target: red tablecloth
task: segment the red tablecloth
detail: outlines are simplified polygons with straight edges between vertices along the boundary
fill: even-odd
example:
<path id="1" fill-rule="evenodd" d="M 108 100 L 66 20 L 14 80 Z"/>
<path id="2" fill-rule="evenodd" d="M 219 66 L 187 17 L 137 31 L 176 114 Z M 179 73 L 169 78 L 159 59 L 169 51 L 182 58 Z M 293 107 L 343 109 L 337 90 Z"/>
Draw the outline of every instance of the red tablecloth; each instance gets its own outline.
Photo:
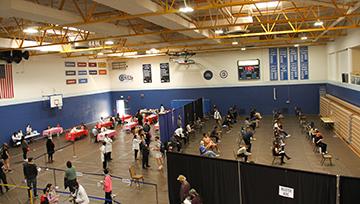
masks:
<path id="1" fill-rule="evenodd" d="M 62 134 L 63 132 L 63 128 L 61 127 L 52 127 L 54 128 L 47 129 L 43 131 L 42 135 L 44 136 L 48 136 L 56 134 Z"/>
<path id="2" fill-rule="evenodd" d="M 107 121 L 105 122 L 101 122 L 96 124 L 97 129 L 101 129 L 103 127 L 109 128 L 113 126 L 113 123 L 111 121 Z"/>
<path id="3" fill-rule="evenodd" d="M 131 115 L 125 114 L 126 115 L 121 115 L 120 117 L 123 123 L 127 120 L 131 119 L 133 117 Z"/>
<path id="4" fill-rule="evenodd" d="M 145 117 L 145 122 L 146 120 L 151 124 L 158 120 L 158 116 L 156 114 L 152 114 L 150 115 Z"/>
<path id="5" fill-rule="evenodd" d="M 103 138 L 104 140 L 106 133 L 108 136 L 108 137 L 112 139 L 116 137 L 116 135 L 117 135 L 115 130 L 107 130 L 103 132 L 98 134 L 97 137 L 97 141 L 103 141 Z"/>
<path id="6" fill-rule="evenodd" d="M 125 124 L 123 128 L 125 130 L 130 130 L 136 127 L 138 124 L 137 122 L 130 122 L 126 124 Z"/>
<path id="7" fill-rule="evenodd" d="M 88 134 L 88 130 L 84 129 L 83 130 L 79 130 L 75 132 L 68 132 L 65 137 L 67 141 L 75 141 L 76 138 L 79 138 L 84 135 L 87 136 Z"/>

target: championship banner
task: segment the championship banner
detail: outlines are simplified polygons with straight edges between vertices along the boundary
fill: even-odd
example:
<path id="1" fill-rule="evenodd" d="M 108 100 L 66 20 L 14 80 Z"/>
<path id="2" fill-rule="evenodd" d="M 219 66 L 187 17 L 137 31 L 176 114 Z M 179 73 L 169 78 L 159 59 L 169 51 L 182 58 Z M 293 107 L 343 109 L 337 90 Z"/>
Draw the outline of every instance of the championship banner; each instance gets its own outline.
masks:
<path id="1" fill-rule="evenodd" d="M 67 79 L 66 82 L 67 85 L 76 84 L 77 80 L 75 79 Z"/>
<path id="2" fill-rule="evenodd" d="M 97 70 L 89 70 L 89 75 L 97 75 Z"/>
<path id="3" fill-rule="evenodd" d="M 270 75 L 270 79 L 271 81 L 278 80 L 278 70 L 277 53 L 277 48 L 269 48 L 269 59 Z"/>
<path id="4" fill-rule="evenodd" d="M 145 64 L 141 65 L 143 66 L 143 83 L 152 83 L 151 65 L 152 64 Z"/>
<path id="5" fill-rule="evenodd" d="M 106 75 L 107 74 L 107 70 L 105 69 L 101 69 L 103 70 L 99 70 L 99 75 Z"/>
<path id="6" fill-rule="evenodd" d="M 78 78 L 78 83 L 81 84 L 88 83 L 88 79 L 86 78 L 80 78 L 79 80 Z"/>
<path id="7" fill-rule="evenodd" d="M 105 62 L 98 62 L 98 67 L 101 68 L 106 68 L 107 67 L 107 63 Z"/>
<path id="8" fill-rule="evenodd" d="M 78 75 L 87 75 L 87 70 L 79 70 L 78 73 Z"/>
<path id="9" fill-rule="evenodd" d="M 90 67 L 97 67 L 97 63 L 95 62 L 89 62 L 88 65 Z"/>
<path id="10" fill-rule="evenodd" d="M 298 48 L 296 47 L 290 47 L 289 50 L 290 72 L 290 79 L 293 80 L 298 80 Z"/>
<path id="11" fill-rule="evenodd" d="M 280 76 L 280 80 L 288 80 L 288 55 L 287 48 L 279 48 L 279 62 Z"/>
<path id="12" fill-rule="evenodd" d="M 65 67 L 75 67 L 76 65 L 76 63 L 72 61 L 65 61 Z"/>
<path id="13" fill-rule="evenodd" d="M 72 70 L 66 70 L 65 73 L 66 76 L 71 76 L 76 75 L 76 71 Z"/>
<path id="14" fill-rule="evenodd" d="M 87 63 L 85 62 L 77 62 L 77 67 L 87 67 Z"/>
<path id="15" fill-rule="evenodd" d="M 304 47 L 300 47 L 300 79 L 303 80 L 308 80 L 309 78 L 309 73 L 308 62 L 309 64 L 308 57 L 308 47 L 306 46 Z"/>
<path id="16" fill-rule="evenodd" d="M 169 67 L 169 63 L 160 63 L 160 73 L 161 83 L 166 83 L 170 82 L 170 76 Z"/>

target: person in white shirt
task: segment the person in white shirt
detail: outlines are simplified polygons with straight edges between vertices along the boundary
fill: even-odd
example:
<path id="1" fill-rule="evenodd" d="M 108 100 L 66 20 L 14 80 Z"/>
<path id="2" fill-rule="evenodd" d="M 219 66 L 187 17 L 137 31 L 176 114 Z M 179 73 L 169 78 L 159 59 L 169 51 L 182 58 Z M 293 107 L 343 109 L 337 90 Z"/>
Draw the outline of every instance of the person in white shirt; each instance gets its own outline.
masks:
<path id="1" fill-rule="evenodd" d="M 70 132 L 73 133 L 78 132 L 77 128 L 75 127 L 73 127 Z"/>
<path id="2" fill-rule="evenodd" d="M 32 128 L 30 124 L 28 124 L 26 128 L 26 135 L 30 135 L 32 132 Z"/>
<path id="3" fill-rule="evenodd" d="M 83 186 L 78 183 L 76 183 L 75 186 L 75 191 L 72 195 L 72 196 L 77 204 L 89 204 L 90 202 L 86 192 Z"/>
<path id="4" fill-rule="evenodd" d="M 187 139 L 183 132 L 183 128 L 179 127 L 174 131 L 176 132 L 174 132 L 176 136 L 184 141 L 184 145 L 185 143 L 186 145 Z"/>
<path id="5" fill-rule="evenodd" d="M 111 138 L 110 139 L 106 133 L 105 135 L 104 142 L 106 143 L 105 148 L 105 156 L 106 154 L 105 158 L 107 161 L 111 161 L 112 160 L 111 156 L 112 150 L 112 142 L 113 142 Z"/>
<path id="6" fill-rule="evenodd" d="M 24 136 L 22 130 L 19 130 L 17 134 L 18 139 L 19 138 L 22 138 Z"/>
<path id="7" fill-rule="evenodd" d="M 19 145 L 21 140 L 21 136 L 19 136 L 19 134 L 15 132 L 14 134 L 13 132 L 12 139 L 14 145 Z"/>
<path id="8" fill-rule="evenodd" d="M 107 167 L 107 163 L 105 153 L 106 155 L 105 150 L 106 142 L 103 142 L 102 145 L 99 150 L 100 150 L 100 156 L 103 166 L 104 171 Z"/>
<path id="9" fill-rule="evenodd" d="M 155 141 L 152 149 L 153 153 L 154 156 L 157 162 L 158 166 L 158 170 L 162 170 L 163 168 L 163 159 L 161 149 L 161 142 L 159 136 L 156 136 L 155 139 Z"/>
<path id="10" fill-rule="evenodd" d="M 222 119 L 220 112 L 219 113 L 218 109 L 215 109 L 214 116 L 214 118 L 217 124 L 221 127 Z"/>
<path id="11" fill-rule="evenodd" d="M 163 113 L 165 112 L 165 109 L 162 103 L 160 106 L 160 111 L 158 112 Z"/>
<path id="12" fill-rule="evenodd" d="M 135 160 L 137 160 L 137 156 L 140 148 L 140 144 L 142 140 L 138 139 L 137 133 L 136 135 L 135 133 L 132 141 L 132 148 L 134 152 L 134 156 Z"/>
<path id="13" fill-rule="evenodd" d="M 101 123 L 105 122 L 104 118 L 102 117 L 101 116 L 100 121 Z"/>

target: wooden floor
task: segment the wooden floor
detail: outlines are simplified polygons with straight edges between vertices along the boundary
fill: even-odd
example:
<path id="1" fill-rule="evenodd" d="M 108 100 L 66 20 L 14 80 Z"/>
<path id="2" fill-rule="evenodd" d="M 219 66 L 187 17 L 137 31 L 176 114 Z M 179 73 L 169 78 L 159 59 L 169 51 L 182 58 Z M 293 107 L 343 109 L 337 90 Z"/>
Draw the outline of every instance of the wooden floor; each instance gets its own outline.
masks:
<path id="1" fill-rule="evenodd" d="M 353 176 L 360 177 L 360 158 L 350 150 L 347 145 L 330 131 L 321 126 L 319 118 L 316 116 L 309 117 L 324 134 L 329 153 L 333 155 L 333 166 L 320 166 L 321 155 L 313 152 L 313 146 L 301 131 L 297 120 L 294 116 L 290 116 L 285 119 L 284 127 L 291 136 L 286 142 L 286 151 L 293 158 L 281 167 L 334 174 Z M 150 169 L 146 170 L 141 169 L 140 161 L 134 162 L 131 146 L 132 136 L 118 129 L 118 136 L 113 145 L 113 160 L 110 164 L 111 174 L 125 178 L 129 178 L 128 169 L 129 165 L 135 164 L 137 172 L 144 175 L 146 182 L 153 183 L 157 185 L 159 204 L 168 204 L 166 170 L 158 171 L 154 158 L 150 159 Z M 55 137 L 56 149 L 64 145 L 70 145 L 61 151 L 55 153 L 54 158 L 55 162 L 47 166 L 56 168 L 65 169 L 65 161 L 72 160 L 78 172 L 102 173 L 101 166 L 99 148 L 99 144 L 92 143 L 89 138 L 84 138 L 75 142 L 75 153 L 73 146 L 64 140 L 64 137 Z M 134 186 L 130 187 L 125 180 L 113 179 L 113 193 L 117 195 L 116 199 L 124 204 L 133 204 L 137 203 L 156 204 L 156 190 L 154 186 L 148 185 L 143 186 L 139 189 Z M 257 140 L 253 142 L 252 155 L 249 160 L 258 163 L 271 165 L 272 159 L 270 147 L 272 139 L 272 125 L 270 117 L 265 117 L 256 131 L 255 136 Z M 219 145 L 221 149 L 221 158 L 233 159 L 233 150 L 236 146 L 236 139 L 239 135 L 239 129 L 241 124 L 237 123 L 229 133 L 224 134 L 221 142 Z M 23 179 L 21 151 L 18 147 L 11 150 L 13 172 L 7 174 L 9 183 L 20 185 L 24 185 Z M 85 188 L 89 195 L 104 197 L 102 188 L 97 186 L 97 182 L 103 179 L 101 176 L 94 176 L 84 175 L 79 177 L 79 181 Z M 0 197 L 0 203 L 26 203 L 27 195 L 25 190 L 11 188 L 11 190 Z M 202 132 L 197 132 L 196 136 L 192 136 L 190 144 L 185 148 L 184 152 L 198 155 L 198 145 L 203 131 L 210 131 L 214 121 L 207 121 Z M 44 167 L 38 177 L 38 187 L 43 187 L 48 183 L 55 183 L 53 171 L 46 171 Z M 31 150 L 30 156 L 35 157 L 45 152 L 45 139 L 31 143 Z M 56 183 L 59 187 L 59 190 L 63 190 L 63 172 L 55 172 Z M 40 158 L 35 161 L 38 166 L 45 166 L 44 158 Z M 63 196 L 61 203 L 66 203 L 67 197 Z M 104 203 L 99 201 L 93 201 L 90 203 Z"/>

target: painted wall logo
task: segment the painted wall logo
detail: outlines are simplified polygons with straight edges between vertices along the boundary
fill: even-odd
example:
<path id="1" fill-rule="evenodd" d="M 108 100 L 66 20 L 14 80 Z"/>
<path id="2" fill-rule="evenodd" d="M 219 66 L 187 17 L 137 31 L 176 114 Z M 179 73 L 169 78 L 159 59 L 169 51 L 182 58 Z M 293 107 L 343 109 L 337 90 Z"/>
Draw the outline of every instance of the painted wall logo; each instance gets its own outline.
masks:
<path id="1" fill-rule="evenodd" d="M 203 77 L 207 80 L 211 80 L 213 76 L 213 73 L 209 70 L 208 70 L 204 72 Z"/>
<path id="2" fill-rule="evenodd" d="M 133 80 L 133 76 L 124 74 L 120 74 L 122 75 L 119 75 L 119 80 L 122 81 L 120 82 L 129 81 Z"/>

